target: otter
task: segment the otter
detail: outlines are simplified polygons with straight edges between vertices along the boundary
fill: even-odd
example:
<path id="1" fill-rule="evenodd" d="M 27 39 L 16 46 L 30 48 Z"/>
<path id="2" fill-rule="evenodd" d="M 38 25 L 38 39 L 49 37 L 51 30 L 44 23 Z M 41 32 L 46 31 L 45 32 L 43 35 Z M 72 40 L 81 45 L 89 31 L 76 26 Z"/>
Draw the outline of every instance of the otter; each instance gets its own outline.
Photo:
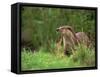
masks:
<path id="1" fill-rule="evenodd" d="M 87 36 L 85 32 L 79 32 L 75 33 L 74 29 L 70 26 L 62 26 L 58 28 L 57 27 L 56 31 L 61 33 L 61 37 L 58 44 L 59 44 L 60 46 L 63 41 L 64 50 L 64 54 L 70 54 L 72 50 L 74 50 L 76 45 L 81 44 L 85 44 L 83 45 L 89 46 L 90 40 L 89 42 L 89 37 Z"/>

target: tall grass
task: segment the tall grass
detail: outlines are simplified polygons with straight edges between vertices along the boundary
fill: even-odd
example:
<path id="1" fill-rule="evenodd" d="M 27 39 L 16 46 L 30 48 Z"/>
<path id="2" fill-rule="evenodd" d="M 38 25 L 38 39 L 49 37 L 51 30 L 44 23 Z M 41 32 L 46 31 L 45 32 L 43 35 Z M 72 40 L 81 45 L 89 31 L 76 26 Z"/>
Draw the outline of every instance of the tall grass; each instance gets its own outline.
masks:
<path id="1" fill-rule="evenodd" d="M 56 53 L 55 54 L 53 53 L 52 52 L 57 52 L 55 50 L 53 51 L 53 49 L 52 48 L 51 52 L 49 52 L 43 47 L 42 46 L 39 50 L 32 52 L 29 50 L 23 49 L 23 51 L 21 53 L 21 64 L 22 70 L 37 70 L 48 69 L 67 68 L 83 67 L 90 67 L 95 66 L 95 51 L 91 49 L 84 46 L 84 45 L 81 45 L 77 46 L 75 51 L 73 51 L 74 53 L 70 56 L 63 55 L 62 56 L 63 52 L 58 52 L 58 54 Z"/>
<path id="2" fill-rule="evenodd" d="M 87 67 L 91 66 L 95 66 L 95 53 L 94 49 L 88 48 L 84 45 L 80 44 L 81 45 L 77 46 L 75 51 L 72 52 L 74 52 L 72 56 L 70 57 L 74 60 L 73 61 L 79 62 L 81 65 L 85 66 L 89 66 Z"/>

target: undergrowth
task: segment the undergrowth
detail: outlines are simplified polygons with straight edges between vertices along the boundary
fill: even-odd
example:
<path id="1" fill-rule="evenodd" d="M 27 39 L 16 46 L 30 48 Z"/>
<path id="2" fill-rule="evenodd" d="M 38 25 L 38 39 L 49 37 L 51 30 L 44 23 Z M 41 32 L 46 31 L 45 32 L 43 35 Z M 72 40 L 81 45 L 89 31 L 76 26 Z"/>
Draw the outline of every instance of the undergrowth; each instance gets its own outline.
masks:
<path id="1" fill-rule="evenodd" d="M 60 51 L 58 52 L 55 50 L 53 51 L 53 48 L 50 53 L 49 51 L 48 53 L 47 49 L 46 49 L 42 47 L 38 50 L 33 52 L 31 50 L 27 50 L 24 48 L 21 53 L 21 66 L 22 70 L 37 70 L 50 69 L 54 69 L 65 68 L 69 68 L 84 67 L 90 67 L 95 66 L 95 51 L 92 49 L 88 48 L 83 45 L 80 45 L 74 48 L 77 50 L 73 50 L 73 54 L 69 56 L 65 55 L 61 52 Z M 56 51 L 56 53 L 52 53 L 52 52 L 55 52 Z"/>

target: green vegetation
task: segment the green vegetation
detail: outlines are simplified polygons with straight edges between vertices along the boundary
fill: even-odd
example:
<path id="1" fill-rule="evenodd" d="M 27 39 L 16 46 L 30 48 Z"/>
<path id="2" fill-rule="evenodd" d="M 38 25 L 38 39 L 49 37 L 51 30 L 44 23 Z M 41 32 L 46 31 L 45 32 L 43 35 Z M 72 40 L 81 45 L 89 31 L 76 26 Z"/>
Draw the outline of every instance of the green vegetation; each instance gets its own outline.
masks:
<path id="1" fill-rule="evenodd" d="M 67 56 L 60 54 L 54 54 L 50 52 L 46 52 L 45 49 L 41 48 L 40 47 L 39 51 L 35 51 L 34 53 L 30 51 L 23 49 L 22 54 L 21 63 L 22 61 L 22 70 L 37 70 L 48 69 L 52 69 L 57 68 L 55 69 L 59 68 L 57 69 L 62 68 L 68 68 L 83 67 L 90 67 L 95 66 L 95 56 L 94 52 L 95 54 L 94 50 L 92 50 L 88 48 L 87 48 L 83 45 L 78 46 L 76 47 L 76 51 L 74 51 L 74 52 L 71 56 Z M 60 53 L 59 51 L 58 53 Z"/>
<path id="2" fill-rule="evenodd" d="M 21 64 L 22 70 L 31 70 L 46 69 L 63 68 L 67 68 L 84 67 L 88 67 L 95 66 L 95 29 L 95 18 L 96 14 L 94 10 L 72 9 L 63 9 L 55 8 L 33 7 L 23 7 L 21 12 L 22 26 L 22 39 L 21 37 L 22 43 L 21 61 Z M 84 31 L 89 37 L 90 38 L 92 47 L 91 48 L 87 48 L 83 45 L 80 45 L 76 47 L 76 49 L 72 55 L 68 56 L 63 55 L 63 51 L 62 50 L 58 52 L 55 48 L 55 45 L 58 38 L 60 34 L 56 32 L 56 28 L 57 28 L 63 25 L 69 25 L 73 27 L 75 31 L 75 32 Z"/>

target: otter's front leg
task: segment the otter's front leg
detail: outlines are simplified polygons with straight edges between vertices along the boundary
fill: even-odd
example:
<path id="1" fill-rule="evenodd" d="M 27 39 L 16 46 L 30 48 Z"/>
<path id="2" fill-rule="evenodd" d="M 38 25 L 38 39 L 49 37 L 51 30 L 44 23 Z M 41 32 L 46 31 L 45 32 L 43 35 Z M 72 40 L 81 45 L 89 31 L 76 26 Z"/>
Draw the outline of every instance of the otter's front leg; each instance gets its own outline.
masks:
<path id="1" fill-rule="evenodd" d="M 64 55 L 68 55 L 69 56 L 71 54 L 69 49 L 69 45 L 66 44 L 64 47 Z"/>

